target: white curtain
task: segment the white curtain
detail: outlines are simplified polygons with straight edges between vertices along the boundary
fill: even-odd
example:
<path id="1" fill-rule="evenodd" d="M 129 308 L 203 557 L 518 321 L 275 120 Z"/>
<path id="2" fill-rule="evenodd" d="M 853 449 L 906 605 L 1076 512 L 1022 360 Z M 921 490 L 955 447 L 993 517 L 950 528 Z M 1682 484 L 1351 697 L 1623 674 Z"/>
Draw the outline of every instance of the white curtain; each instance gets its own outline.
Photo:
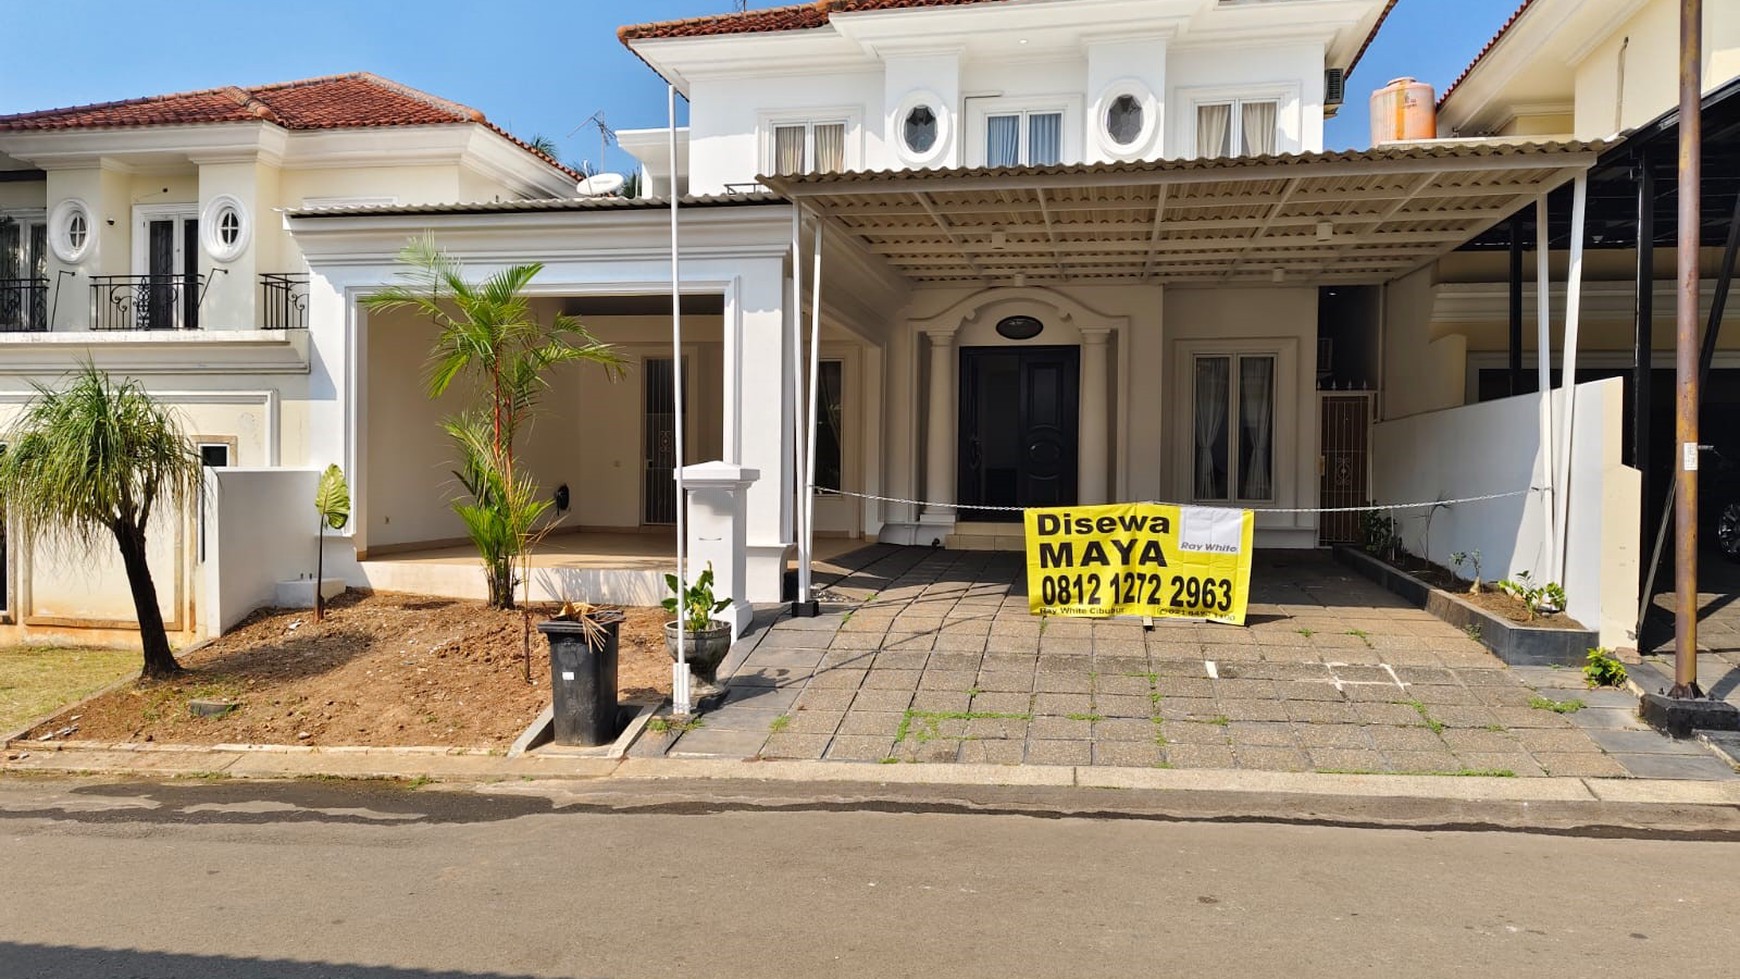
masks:
<path id="1" fill-rule="evenodd" d="M 1231 104 L 1209 104 L 1198 106 L 1197 135 L 1197 158 L 1218 158 L 1231 155 Z"/>
<path id="2" fill-rule="evenodd" d="M 805 143 L 806 131 L 804 126 L 777 126 L 774 130 L 775 143 L 774 150 L 774 172 L 779 175 L 794 175 L 804 172 Z"/>
<path id="3" fill-rule="evenodd" d="M 1195 497 L 1200 500 L 1225 499 L 1224 468 L 1230 363 L 1227 357 L 1201 357 L 1196 360 L 1194 399 L 1196 482 Z"/>
<path id="4" fill-rule="evenodd" d="M 1006 167 L 1020 165 L 1020 116 L 1012 115 L 987 117 L 987 142 L 986 165 L 990 167 Z"/>
<path id="5" fill-rule="evenodd" d="M 1277 139 L 1278 104 L 1271 102 L 1244 102 L 1241 107 L 1241 129 L 1244 155 L 1272 155 L 1276 151 Z"/>
<path id="6" fill-rule="evenodd" d="M 1272 465 L 1272 435 L 1274 415 L 1274 359 L 1270 357 L 1241 357 L 1239 385 L 1241 446 L 1239 498 L 1249 500 L 1268 500 L 1273 498 Z"/>
<path id="7" fill-rule="evenodd" d="M 1061 162 L 1061 137 L 1062 115 L 1058 113 L 1036 113 L 1029 116 L 1028 164 L 1036 166 L 1056 165 Z"/>
<path id="8" fill-rule="evenodd" d="M 846 170 L 845 161 L 846 127 L 842 122 L 832 124 L 819 124 L 814 127 L 814 162 L 813 171 L 821 173 L 838 173 Z"/>

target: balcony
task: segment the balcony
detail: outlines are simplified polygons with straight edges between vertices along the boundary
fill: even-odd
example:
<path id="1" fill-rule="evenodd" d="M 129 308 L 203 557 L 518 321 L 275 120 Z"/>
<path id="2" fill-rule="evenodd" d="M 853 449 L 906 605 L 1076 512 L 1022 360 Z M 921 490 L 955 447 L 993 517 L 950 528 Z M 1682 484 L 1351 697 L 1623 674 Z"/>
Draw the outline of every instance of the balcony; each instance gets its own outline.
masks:
<path id="1" fill-rule="evenodd" d="M 199 275 L 123 275 L 123 276 L 91 276 L 91 305 L 90 328 L 97 331 L 128 330 L 146 331 L 195 330 L 199 328 L 199 306 L 206 278 Z"/>
<path id="2" fill-rule="evenodd" d="M 48 330 L 48 279 L 38 278 L 0 278 L 0 332 L 42 332 Z"/>
<path id="3" fill-rule="evenodd" d="M 261 328 L 265 330 L 307 330 L 309 276 L 305 274 L 279 273 L 261 273 L 259 277 L 261 290 L 260 318 Z"/>

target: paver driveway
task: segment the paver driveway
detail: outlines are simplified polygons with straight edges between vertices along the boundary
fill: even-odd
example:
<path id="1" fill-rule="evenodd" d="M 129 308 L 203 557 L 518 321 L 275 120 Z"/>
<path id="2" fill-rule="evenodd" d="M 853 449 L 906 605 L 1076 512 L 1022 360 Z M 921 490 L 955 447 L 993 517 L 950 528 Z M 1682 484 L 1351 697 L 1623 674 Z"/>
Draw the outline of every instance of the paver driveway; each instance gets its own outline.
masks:
<path id="1" fill-rule="evenodd" d="M 1257 558 L 1246 627 L 1165 620 L 1146 630 L 1138 620 L 1037 619 L 1028 611 L 1021 555 L 875 546 L 843 558 L 831 574 L 817 576 L 834 612 L 815 619 L 776 618 L 739 645 L 727 663 L 728 702 L 667 746 L 672 755 L 824 759 L 864 762 L 956 762 L 1442 773 L 1501 772 L 1528 775 L 1731 777 L 1734 773 L 1699 746 L 1662 739 L 1635 722 L 1635 699 L 1621 692 L 1582 692 L 1577 670 L 1512 671 L 1458 630 L 1342 568 L 1321 552 L 1263 552 Z M 1588 705 L 1568 715 L 1544 708 L 1543 699 Z"/>

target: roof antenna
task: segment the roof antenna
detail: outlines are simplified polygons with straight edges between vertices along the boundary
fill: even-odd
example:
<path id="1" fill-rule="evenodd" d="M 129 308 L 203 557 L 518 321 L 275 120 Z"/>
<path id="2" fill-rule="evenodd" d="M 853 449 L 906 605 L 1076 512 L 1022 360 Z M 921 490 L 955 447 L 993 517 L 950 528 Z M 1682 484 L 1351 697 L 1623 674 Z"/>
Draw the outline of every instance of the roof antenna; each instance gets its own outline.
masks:
<path id="1" fill-rule="evenodd" d="M 617 136 L 616 131 L 607 124 L 603 110 L 599 110 L 578 126 L 568 134 L 570 138 L 583 129 L 590 127 L 594 128 L 598 131 L 600 140 L 600 154 L 596 167 L 587 169 L 587 176 L 591 176 L 605 172 L 604 165 L 605 153 L 609 144 L 616 141 Z"/>
<path id="2" fill-rule="evenodd" d="M 746 13 L 748 0 L 733 0 L 733 7 L 737 13 Z"/>

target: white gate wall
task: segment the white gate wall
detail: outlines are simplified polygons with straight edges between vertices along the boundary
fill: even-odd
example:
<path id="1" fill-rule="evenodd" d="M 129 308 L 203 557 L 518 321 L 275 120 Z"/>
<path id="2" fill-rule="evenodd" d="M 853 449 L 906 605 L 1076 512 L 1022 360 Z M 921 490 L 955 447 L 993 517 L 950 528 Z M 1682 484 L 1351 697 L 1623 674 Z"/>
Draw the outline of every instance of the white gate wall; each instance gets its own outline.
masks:
<path id="1" fill-rule="evenodd" d="M 1569 484 L 1558 491 L 1570 493 L 1563 581 L 1571 616 L 1599 632 L 1603 646 L 1628 645 L 1634 641 L 1640 559 L 1638 551 L 1641 480 L 1637 470 L 1622 464 L 1623 381 L 1613 378 L 1577 385 Z M 1373 443 L 1374 490 L 1379 504 L 1456 499 L 1542 487 L 1545 478 L 1539 419 L 1541 398 L 1531 394 L 1411 416 L 1375 425 Z M 1552 565 L 1545 533 L 1544 495 L 1537 491 L 1524 496 L 1435 508 L 1396 511 L 1407 550 L 1449 568 L 1453 552 L 1481 551 L 1484 578 L 1490 582 L 1528 570 L 1539 583 L 1549 578 Z M 1564 404 L 1563 391 L 1553 393 L 1555 430 Z"/>

